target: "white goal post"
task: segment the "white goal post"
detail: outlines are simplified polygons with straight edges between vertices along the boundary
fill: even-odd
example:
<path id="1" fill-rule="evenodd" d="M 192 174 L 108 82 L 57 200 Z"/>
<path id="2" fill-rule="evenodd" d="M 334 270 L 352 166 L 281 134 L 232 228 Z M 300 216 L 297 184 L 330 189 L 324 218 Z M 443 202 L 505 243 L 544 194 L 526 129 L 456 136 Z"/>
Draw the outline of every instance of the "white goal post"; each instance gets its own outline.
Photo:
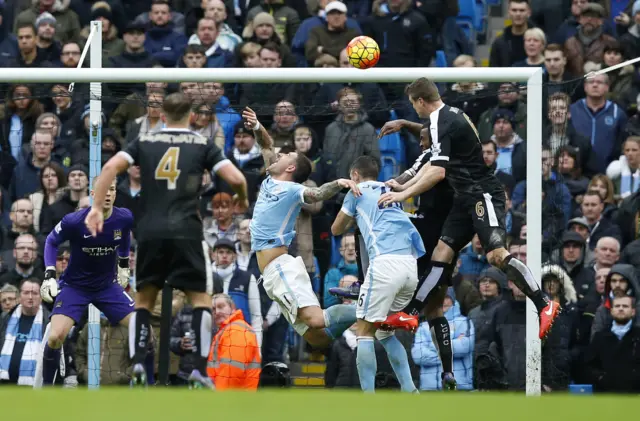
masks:
<path id="1" fill-rule="evenodd" d="M 374 68 L 365 70 L 338 68 L 267 68 L 239 69 L 137 68 L 133 69 L 113 68 L 98 68 L 92 64 L 92 68 L 67 69 L 61 68 L 3 68 L 0 80 L 6 83 L 91 83 L 91 102 L 92 122 L 100 121 L 99 106 L 93 101 L 100 102 L 100 83 L 186 82 L 259 83 L 291 82 L 295 83 L 344 82 L 407 83 L 423 76 L 437 82 L 527 82 L 527 211 L 526 215 L 527 233 L 527 263 L 535 278 L 540 281 L 542 232 L 541 221 L 542 168 L 541 159 L 542 131 L 543 90 L 542 68 Z M 526 328 L 526 395 L 539 396 L 541 388 L 541 344 L 538 336 L 539 324 L 537 312 L 532 302 L 527 299 Z M 101 150 L 92 146 L 90 160 L 97 163 L 101 160 L 93 153 Z M 98 62 L 98 47 L 91 53 L 93 63 Z M 101 44 L 99 36 L 93 39 L 92 44 Z"/>

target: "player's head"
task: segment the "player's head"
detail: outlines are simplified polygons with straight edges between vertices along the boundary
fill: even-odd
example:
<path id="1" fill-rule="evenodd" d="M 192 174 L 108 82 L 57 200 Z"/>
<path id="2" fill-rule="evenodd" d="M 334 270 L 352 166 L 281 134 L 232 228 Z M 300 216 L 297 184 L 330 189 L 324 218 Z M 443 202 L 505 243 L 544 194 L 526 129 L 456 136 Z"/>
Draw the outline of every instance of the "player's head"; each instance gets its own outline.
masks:
<path id="1" fill-rule="evenodd" d="M 182 93 L 174 93 L 167 96 L 164 100 L 162 107 L 162 112 L 161 117 L 164 122 L 169 125 L 181 126 L 188 127 L 192 111 L 192 101 L 189 97 Z"/>
<path id="2" fill-rule="evenodd" d="M 434 82 L 426 78 L 420 78 L 405 87 L 405 93 L 408 97 L 410 102 L 420 118 L 428 118 L 431 113 L 439 107 L 441 100 L 438 88 Z"/>
<path id="3" fill-rule="evenodd" d="M 303 183 L 308 179 L 312 171 L 312 163 L 303 153 L 299 154 L 291 147 L 284 146 L 279 152 L 276 159 L 267 169 L 267 170 L 271 176 L 280 178 L 298 183 Z"/>
<path id="4" fill-rule="evenodd" d="M 370 180 L 377 180 L 380 169 L 379 161 L 375 158 L 370 156 L 359 156 L 353 163 L 350 169 L 350 176 L 351 180 L 357 183 Z"/>
<path id="5" fill-rule="evenodd" d="M 106 193 L 103 212 L 109 212 L 113 208 L 116 197 L 116 193 L 117 189 L 116 180 L 114 179 Z M 90 194 L 93 199 L 94 196 L 94 190 L 98 180 L 98 177 L 94 177 L 92 180 Z"/>
<path id="6" fill-rule="evenodd" d="M 430 122 L 428 121 L 424 123 L 420 132 L 420 145 L 422 150 L 426 150 L 430 148 L 431 147 L 430 126 Z"/>
<path id="7" fill-rule="evenodd" d="M 233 301 L 231 297 L 226 294 L 221 293 L 213 295 L 212 300 L 212 304 L 214 315 L 214 321 L 216 326 L 220 326 L 222 322 L 228 319 L 231 314 L 235 311 L 235 306 Z"/>

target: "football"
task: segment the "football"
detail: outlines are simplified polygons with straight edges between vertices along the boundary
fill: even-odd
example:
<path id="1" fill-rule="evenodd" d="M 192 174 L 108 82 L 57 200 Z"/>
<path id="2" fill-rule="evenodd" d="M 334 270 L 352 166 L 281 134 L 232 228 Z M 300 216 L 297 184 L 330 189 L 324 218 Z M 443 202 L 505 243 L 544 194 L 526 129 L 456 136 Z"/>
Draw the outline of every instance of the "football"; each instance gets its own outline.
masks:
<path id="1" fill-rule="evenodd" d="M 367 69 L 376 65 L 380 57 L 380 50 L 378 45 L 374 39 L 366 36 L 358 36 L 350 41 L 347 46 L 347 53 L 349 61 L 353 67 L 360 69 Z"/>

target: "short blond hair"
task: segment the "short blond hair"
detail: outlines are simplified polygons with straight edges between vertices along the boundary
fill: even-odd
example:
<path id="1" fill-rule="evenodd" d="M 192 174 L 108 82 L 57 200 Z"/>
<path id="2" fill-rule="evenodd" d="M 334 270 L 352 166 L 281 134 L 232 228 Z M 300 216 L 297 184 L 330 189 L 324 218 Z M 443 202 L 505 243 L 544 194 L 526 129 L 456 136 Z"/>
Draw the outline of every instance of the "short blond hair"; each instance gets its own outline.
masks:
<path id="1" fill-rule="evenodd" d="M 547 43 L 546 34 L 539 28 L 530 28 L 525 31 L 524 36 L 523 38 L 526 39 L 528 37 L 533 37 L 541 41 L 544 47 Z"/>
<path id="2" fill-rule="evenodd" d="M 475 59 L 472 55 L 463 54 L 456 57 L 453 62 L 453 67 L 460 67 L 469 62 L 473 63 L 474 68 L 477 64 Z"/>

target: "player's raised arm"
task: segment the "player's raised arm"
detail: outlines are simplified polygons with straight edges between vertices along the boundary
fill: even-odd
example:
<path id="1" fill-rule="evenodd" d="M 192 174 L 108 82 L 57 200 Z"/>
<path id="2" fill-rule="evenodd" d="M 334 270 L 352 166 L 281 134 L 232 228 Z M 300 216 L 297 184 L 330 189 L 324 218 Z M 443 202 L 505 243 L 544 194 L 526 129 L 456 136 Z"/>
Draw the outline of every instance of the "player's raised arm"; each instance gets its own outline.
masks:
<path id="1" fill-rule="evenodd" d="M 128 152 L 120 151 L 116 155 L 109 159 L 103 167 L 95 185 L 94 190 L 93 204 L 91 209 L 85 219 L 85 224 L 91 234 L 95 237 L 98 233 L 102 231 L 104 220 L 104 204 L 107 192 L 118 175 L 125 172 L 134 161 L 134 159 Z M 137 140 L 131 143 L 137 144 Z"/>
<path id="2" fill-rule="evenodd" d="M 254 132 L 255 139 L 261 148 L 266 169 L 274 162 L 276 157 L 273 140 L 264 126 L 260 124 L 254 111 L 247 107 L 243 111 L 242 116 L 245 122 L 245 127 Z"/>
<path id="3" fill-rule="evenodd" d="M 314 203 L 326 200 L 334 196 L 343 189 L 349 188 L 353 194 L 357 197 L 361 195 L 358 187 L 355 182 L 345 179 L 339 179 L 332 182 L 326 183 L 319 187 L 306 187 L 303 194 L 305 203 Z"/>
<path id="4" fill-rule="evenodd" d="M 420 131 L 423 127 L 422 124 L 409 121 L 402 119 L 390 121 L 384 124 L 379 133 L 378 139 L 386 135 L 398 132 L 404 128 L 413 134 L 419 136 Z"/>

